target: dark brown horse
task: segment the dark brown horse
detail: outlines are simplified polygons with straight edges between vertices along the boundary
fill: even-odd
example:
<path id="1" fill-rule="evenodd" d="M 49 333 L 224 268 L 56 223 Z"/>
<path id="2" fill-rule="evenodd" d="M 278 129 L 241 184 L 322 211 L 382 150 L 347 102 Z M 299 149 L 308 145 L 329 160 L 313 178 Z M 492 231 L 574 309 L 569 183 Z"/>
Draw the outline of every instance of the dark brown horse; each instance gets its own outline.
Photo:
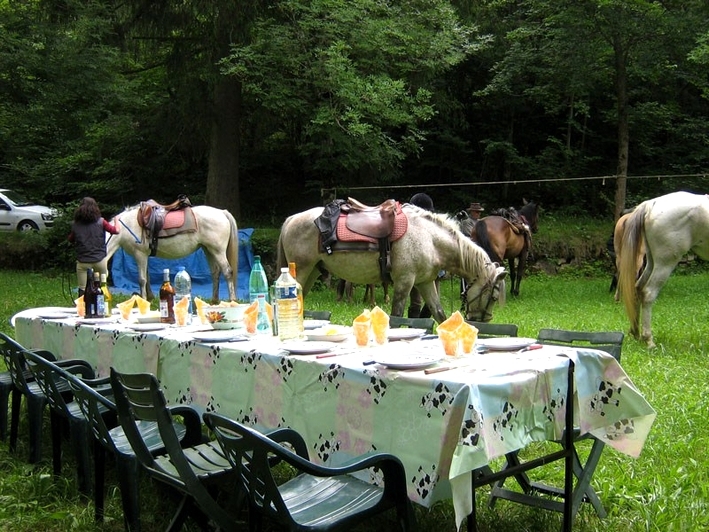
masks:
<path id="1" fill-rule="evenodd" d="M 475 222 L 465 221 L 462 226 L 468 225 L 471 239 L 486 251 L 493 262 L 503 264 L 505 259 L 508 260 L 511 282 L 511 293 L 514 297 L 519 295 L 521 281 L 526 265 L 531 246 L 531 233 L 536 233 L 538 228 L 538 205 L 534 202 L 525 202 L 524 206 L 518 211 L 514 209 L 506 209 L 498 211 L 501 215 L 493 215 L 482 218 Z"/>

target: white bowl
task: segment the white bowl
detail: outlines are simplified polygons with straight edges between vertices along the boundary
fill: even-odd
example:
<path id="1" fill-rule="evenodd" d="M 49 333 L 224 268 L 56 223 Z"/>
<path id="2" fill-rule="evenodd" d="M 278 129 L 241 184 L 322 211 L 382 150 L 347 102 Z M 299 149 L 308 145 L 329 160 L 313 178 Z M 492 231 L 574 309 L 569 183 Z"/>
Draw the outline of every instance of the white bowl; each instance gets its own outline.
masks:
<path id="1" fill-rule="evenodd" d="M 235 306 L 209 306 L 205 307 L 205 316 L 214 329 L 240 329 L 245 327 L 244 320 L 244 312 L 251 305 L 245 304 L 239 304 Z"/>

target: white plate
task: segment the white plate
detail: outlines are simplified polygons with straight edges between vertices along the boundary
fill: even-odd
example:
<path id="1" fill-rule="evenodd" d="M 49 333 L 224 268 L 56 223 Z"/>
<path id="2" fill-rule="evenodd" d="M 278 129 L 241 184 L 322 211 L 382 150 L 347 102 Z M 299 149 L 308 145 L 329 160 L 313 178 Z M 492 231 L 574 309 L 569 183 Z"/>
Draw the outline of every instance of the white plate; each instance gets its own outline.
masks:
<path id="1" fill-rule="evenodd" d="M 70 317 L 68 316 L 70 315 L 65 312 L 41 312 L 43 313 L 38 313 L 37 316 L 43 319 L 64 319 Z"/>
<path id="2" fill-rule="evenodd" d="M 96 325 L 103 324 L 116 323 L 116 317 L 110 317 L 108 318 L 80 318 L 78 322 L 79 324 Z"/>
<path id="3" fill-rule="evenodd" d="M 193 333 L 192 336 L 196 341 L 205 343 L 226 342 L 234 342 L 247 340 L 248 338 L 244 336 L 235 330 L 215 330 L 211 331 L 205 331 Z"/>
<path id="4" fill-rule="evenodd" d="M 315 329 L 323 327 L 331 323 L 327 320 L 323 320 L 303 319 L 303 325 L 305 330 Z"/>
<path id="5" fill-rule="evenodd" d="M 495 337 L 497 338 L 478 339 L 475 346 L 494 351 L 512 351 L 524 348 L 536 343 L 536 339 L 531 338 L 511 337 Z"/>
<path id="6" fill-rule="evenodd" d="M 159 323 L 140 323 L 128 325 L 128 328 L 134 331 L 139 332 L 146 332 L 160 330 L 167 328 L 168 326 L 167 324 Z"/>
<path id="7" fill-rule="evenodd" d="M 155 323 L 160 323 L 160 312 L 156 311 L 152 311 L 145 314 L 138 314 L 134 315 L 135 320 L 140 324 Z"/>
<path id="8" fill-rule="evenodd" d="M 442 357 L 438 355 L 428 354 L 414 354 L 395 353 L 390 355 L 382 354 L 374 357 L 374 361 L 391 369 L 422 369 L 430 366 L 440 361 Z"/>
<path id="9" fill-rule="evenodd" d="M 306 330 L 305 334 L 310 341 L 339 342 L 343 341 L 351 335 L 352 335 L 352 331 L 351 327 L 337 326 L 330 325 L 318 329 Z"/>
<path id="10" fill-rule="evenodd" d="M 292 354 L 315 354 L 324 353 L 330 351 L 333 347 L 331 342 L 320 342 L 309 341 L 305 342 L 287 342 L 282 345 L 283 349 L 287 350 Z"/>
<path id="11" fill-rule="evenodd" d="M 426 329 L 414 328 L 394 328 L 389 330 L 387 336 L 390 341 L 393 341 L 405 339 L 410 339 L 419 337 L 426 333 Z"/>

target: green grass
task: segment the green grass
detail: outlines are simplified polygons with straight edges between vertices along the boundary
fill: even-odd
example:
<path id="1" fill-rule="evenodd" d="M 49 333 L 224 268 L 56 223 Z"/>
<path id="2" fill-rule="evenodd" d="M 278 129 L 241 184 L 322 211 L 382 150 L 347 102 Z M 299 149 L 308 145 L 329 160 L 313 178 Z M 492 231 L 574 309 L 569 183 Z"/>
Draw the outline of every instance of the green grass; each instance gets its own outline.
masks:
<path id="1" fill-rule="evenodd" d="M 709 458 L 703 452 L 709 445 L 709 397 L 707 356 L 709 352 L 709 305 L 703 291 L 709 282 L 709 272 L 676 272 L 665 286 L 655 306 L 653 323 L 657 350 L 649 351 L 632 338 L 626 338 L 621 365 L 659 414 L 640 458 L 635 460 L 606 447 L 593 481 L 610 515 L 600 521 L 590 508 L 583 508 L 576 519 L 574 530 L 584 532 L 696 531 L 709 529 Z M 123 530 L 120 497 L 113 475 L 107 502 L 107 521 L 102 527 L 94 526 L 92 502 L 77 494 L 70 466 L 65 467 L 65 476 L 52 480 L 48 431 L 44 444 L 44 462 L 37 467 L 27 465 L 26 427 L 21 427 L 20 447 L 15 455 L 10 455 L 5 444 L 0 445 L 0 530 Z M 593 330 L 628 330 L 623 308 L 608 294 L 609 277 L 583 277 L 573 274 L 553 277 L 538 275 L 523 279 L 520 297 L 497 309 L 494 321 L 518 323 L 521 336 L 534 336 L 541 327 Z M 0 271 L 0 285 L 4 287 L 0 306 L 1 330 L 12 333 L 8 320 L 12 314 L 27 307 L 70 304 L 65 285 L 59 277 Z M 500 501 L 493 510 L 487 508 L 484 488 L 478 493 L 480 530 L 558 531 L 561 516 Z M 141 490 L 145 531 L 163 530 L 173 506 L 159 486 L 145 480 Z M 354 303 L 335 303 L 334 291 L 322 288 L 306 296 L 306 308 L 333 310 L 333 322 L 348 323 L 366 306 L 361 301 L 363 288 L 359 286 Z M 444 501 L 430 509 L 416 508 L 420 530 L 455 530 L 451 504 Z M 443 281 L 444 308 L 449 313 L 459 308 L 457 282 Z M 390 530 L 390 522 L 374 521 L 358 531 Z M 379 305 L 388 310 L 381 291 L 377 294 Z M 559 478 L 558 470 L 548 473 L 549 477 Z"/>

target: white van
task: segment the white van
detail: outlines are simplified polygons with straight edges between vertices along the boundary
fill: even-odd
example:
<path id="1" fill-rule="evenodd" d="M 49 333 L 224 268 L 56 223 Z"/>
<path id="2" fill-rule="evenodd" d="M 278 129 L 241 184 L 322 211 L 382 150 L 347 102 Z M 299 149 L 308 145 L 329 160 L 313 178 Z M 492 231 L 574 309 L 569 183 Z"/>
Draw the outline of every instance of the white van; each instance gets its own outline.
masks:
<path id="1" fill-rule="evenodd" d="M 20 194 L 14 191 L 0 188 L 0 231 L 22 231 L 43 230 L 53 227 L 54 219 L 60 214 L 56 209 L 45 206 L 37 205 L 29 201 Z"/>

